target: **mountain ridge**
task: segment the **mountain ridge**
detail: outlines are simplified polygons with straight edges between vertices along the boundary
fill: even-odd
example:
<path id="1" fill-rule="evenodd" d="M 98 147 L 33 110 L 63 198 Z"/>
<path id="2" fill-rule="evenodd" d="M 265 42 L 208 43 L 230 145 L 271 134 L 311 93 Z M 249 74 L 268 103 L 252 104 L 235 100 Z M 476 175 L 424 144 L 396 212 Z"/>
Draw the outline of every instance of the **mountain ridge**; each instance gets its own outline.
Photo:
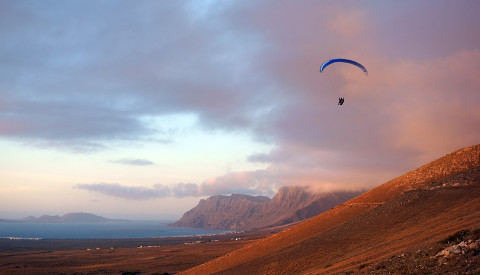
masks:
<path id="1" fill-rule="evenodd" d="M 279 189 L 277 194 L 271 199 L 263 196 L 256 196 L 233 194 L 231 196 L 219 195 L 200 200 L 197 206 L 184 213 L 183 217 L 171 225 L 179 227 L 195 227 L 215 229 L 244 230 L 249 230 L 283 225 L 300 221 L 318 214 L 361 193 L 362 192 L 349 192 L 345 191 L 339 192 L 317 193 L 311 192 L 307 187 L 295 186 L 286 186 Z"/>

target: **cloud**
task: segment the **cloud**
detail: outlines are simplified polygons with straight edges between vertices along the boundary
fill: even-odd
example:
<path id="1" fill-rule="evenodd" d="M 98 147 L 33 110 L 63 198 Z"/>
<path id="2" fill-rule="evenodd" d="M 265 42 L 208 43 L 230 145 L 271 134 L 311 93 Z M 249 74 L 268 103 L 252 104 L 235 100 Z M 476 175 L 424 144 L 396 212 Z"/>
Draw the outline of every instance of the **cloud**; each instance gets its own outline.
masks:
<path id="1" fill-rule="evenodd" d="M 365 35 L 371 27 L 367 25 L 369 21 L 365 10 L 361 9 L 356 9 L 352 10 L 338 10 L 335 14 L 334 12 L 329 20 L 327 26 L 333 33 L 337 33 L 344 37 L 348 39 L 354 38 L 359 39 Z"/>
<path id="2" fill-rule="evenodd" d="M 196 196 L 200 195 L 198 192 L 198 185 L 193 183 L 180 183 L 175 185 L 171 188 L 172 192 L 173 197 L 181 197 Z"/>
<path id="3" fill-rule="evenodd" d="M 82 154 L 86 154 L 101 151 L 108 149 L 108 146 L 102 143 L 89 140 L 37 140 L 25 139 L 23 138 L 18 140 L 22 141 L 25 145 L 43 149 L 50 149 L 54 148 L 57 149 L 61 148 L 62 150 L 74 153 Z"/>
<path id="4" fill-rule="evenodd" d="M 478 143 L 480 132 L 479 110 L 473 106 L 480 103 L 478 75 L 480 71 L 478 56 L 480 36 L 471 29 L 471 20 L 477 21 L 468 5 L 437 7 L 428 17 L 410 4 L 377 6 L 337 4 L 312 7 L 306 11 L 305 6 L 296 6 L 287 4 L 280 8 L 279 16 L 272 16 L 273 12 L 256 9 L 259 14 L 269 13 L 270 18 L 254 17 L 251 25 L 269 33 L 269 42 L 275 46 L 259 63 L 258 67 L 270 70 L 283 85 L 276 95 L 285 98 L 290 97 L 275 114 L 256 128 L 259 137 L 272 137 L 276 146 L 270 153 L 254 154 L 247 159 L 252 162 L 270 163 L 269 174 L 275 174 L 279 185 L 297 182 L 328 186 L 374 186 L 456 149 Z M 361 61 L 370 71 L 368 78 L 346 66 L 338 66 L 329 72 L 320 74 L 317 67 L 330 57 L 348 57 Z M 403 23 L 406 13 L 411 13 L 420 20 Z M 335 104 L 339 95 L 346 98 L 345 105 L 340 108 Z M 279 22 L 286 9 L 289 13 L 285 23 Z M 451 34 L 458 39 L 444 39 Z M 391 43 L 389 36 L 398 43 Z"/>
<path id="5" fill-rule="evenodd" d="M 283 150 L 279 148 L 275 148 L 275 149 L 268 153 L 256 153 L 251 155 L 246 159 L 250 162 L 269 163 L 279 163 L 284 162 L 294 157 L 295 156 L 291 156 L 287 150 Z"/>
<path id="6" fill-rule="evenodd" d="M 0 136 L 43 144 L 96 143 L 104 146 L 112 140 L 144 140 L 163 133 L 162 128 L 152 128 L 140 118 L 147 116 L 166 116 L 174 114 L 197 113 L 208 127 L 235 128 L 248 126 L 252 118 L 243 114 L 269 104 L 264 94 L 254 92 L 269 84 L 261 72 L 253 72 L 249 60 L 257 56 L 262 43 L 253 36 L 241 30 L 231 27 L 226 16 L 228 5 L 222 5 L 223 9 L 204 8 L 218 21 L 211 21 L 199 16 L 200 23 L 191 21 L 191 10 L 184 7 L 190 3 L 177 4 L 148 1 L 141 5 L 132 5 L 127 1 L 116 3 L 104 2 L 86 6 L 74 2 L 60 4 L 55 1 L 48 1 L 43 5 L 22 5 L 11 2 L 3 5 L 11 16 L 2 17 L 0 24 L 1 35 L 10 43 L 1 43 L 0 48 L 2 60 L 6 60 L 0 71 L 0 109 Z M 251 38 L 249 45 L 241 42 Z M 162 139 L 169 140 L 168 134 Z M 23 18 L 20 23 L 16 18 Z"/>
<path id="7" fill-rule="evenodd" d="M 341 70 L 337 72 L 343 79 L 337 88 L 345 95 L 346 103 L 340 109 L 336 104 L 337 95 L 325 90 L 325 96 L 330 93 L 329 102 L 308 93 L 299 96 L 304 98 L 284 107 L 283 114 L 271 120 L 262 130 L 264 135 L 274 135 L 277 147 L 269 153 L 251 155 L 248 160 L 252 162 L 270 163 L 269 171 L 276 171 L 279 184 L 304 183 L 312 185 L 363 187 L 372 187 L 457 149 L 475 144 L 480 140 L 480 111 L 473 106 L 480 103 L 480 83 L 475 74 L 480 72 L 479 50 L 467 51 L 462 50 L 447 56 L 433 59 L 393 61 L 385 57 L 370 64 L 369 68 L 372 73 L 364 80 L 352 76 L 350 72 Z"/>
<path id="8" fill-rule="evenodd" d="M 154 165 L 156 164 L 152 161 L 144 159 L 140 159 L 126 158 L 127 159 L 122 159 L 110 161 L 113 163 L 116 163 L 125 165 L 140 166 L 149 166 Z"/>
<path id="9" fill-rule="evenodd" d="M 208 179 L 200 184 L 190 183 L 180 183 L 168 185 L 156 184 L 150 187 L 142 186 L 131 186 L 114 183 L 106 183 L 76 184 L 74 188 L 98 193 L 109 196 L 133 200 L 143 200 L 173 197 L 177 198 L 203 196 L 211 196 L 221 194 L 230 194 L 234 193 L 256 195 L 273 195 L 278 187 L 276 182 L 268 172 L 263 170 L 251 171 L 230 173 L 225 175 Z"/>
<path id="10" fill-rule="evenodd" d="M 248 171 L 231 173 L 221 176 L 211 178 L 204 181 L 199 187 L 199 194 L 204 195 L 227 194 L 237 193 L 255 195 L 273 195 L 278 187 L 276 179 L 265 170 L 257 170 L 255 171 Z"/>
<path id="11" fill-rule="evenodd" d="M 116 183 L 94 183 L 92 184 L 79 184 L 73 187 L 75 188 L 95 192 L 110 196 L 133 200 L 142 200 L 159 198 L 172 197 L 170 196 L 182 197 L 192 195 L 188 193 L 183 189 L 184 193 L 176 189 L 174 191 L 169 187 L 165 185 L 160 184 L 156 184 L 151 187 L 135 186 L 127 186 Z M 182 186 L 186 186 L 190 187 L 190 184 L 181 184 Z"/>
<path id="12" fill-rule="evenodd" d="M 197 185 L 197 193 L 202 195 L 233 192 L 269 193 L 278 186 L 298 183 L 329 186 L 373 186 L 459 148 L 477 143 L 480 138 L 480 84 L 478 80 L 480 59 L 479 2 L 467 1 L 460 4 L 449 1 L 380 3 L 376 1 L 318 2 L 314 1 L 288 2 L 252 1 L 224 2 L 207 5 L 190 2 L 145 1 L 140 4 L 123 1 L 103 1 L 88 5 L 71 2 L 44 1 L 40 4 L 25 5 L 17 1 L 5 1 L 1 4 L 0 29 L 4 43 L 0 43 L 0 136 L 39 146 L 90 151 L 111 148 L 114 140 L 143 141 L 155 138 L 171 141 L 168 129 L 148 124 L 143 118 L 194 113 L 199 127 L 205 130 L 241 131 L 251 134 L 257 141 L 271 144 L 275 149 L 270 152 L 251 155 L 247 161 L 269 164 L 267 169 L 216 175 Z M 334 57 L 357 59 L 369 69 L 369 77 L 341 65 L 321 74 L 318 70 L 321 62 Z M 153 197 L 195 194 L 195 184 L 165 188 L 155 187 L 131 189 L 139 194 L 153 193 Z M 82 188 L 122 196 L 129 187 L 118 185 L 89 185 Z M 345 96 L 345 105 L 337 106 L 338 96 Z"/>

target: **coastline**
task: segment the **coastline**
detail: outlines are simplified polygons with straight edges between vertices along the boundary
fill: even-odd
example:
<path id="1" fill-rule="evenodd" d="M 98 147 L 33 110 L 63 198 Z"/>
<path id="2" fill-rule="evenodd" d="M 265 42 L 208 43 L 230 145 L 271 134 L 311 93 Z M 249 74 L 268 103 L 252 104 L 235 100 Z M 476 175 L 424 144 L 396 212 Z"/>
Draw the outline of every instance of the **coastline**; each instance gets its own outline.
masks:
<path id="1" fill-rule="evenodd" d="M 197 228 L 179 227 L 173 227 L 167 226 L 167 222 L 163 221 L 130 221 L 128 222 L 18 222 L 10 223 L 6 222 L 0 223 L 0 238 L 25 239 L 115 239 L 138 238 L 172 237 L 204 235 L 232 232 L 228 230 L 221 230 Z"/>
<path id="2" fill-rule="evenodd" d="M 101 248 L 101 249 L 120 248 L 154 247 L 168 245 L 175 245 L 188 243 L 203 242 L 225 241 L 248 238 L 255 239 L 278 232 L 284 227 L 272 228 L 259 230 L 255 230 L 244 232 L 231 232 L 215 234 L 180 236 L 159 237 L 139 238 L 126 238 L 104 239 L 52 239 L 30 238 L 0 238 L 0 252 L 17 251 L 42 250 L 67 250 Z"/>

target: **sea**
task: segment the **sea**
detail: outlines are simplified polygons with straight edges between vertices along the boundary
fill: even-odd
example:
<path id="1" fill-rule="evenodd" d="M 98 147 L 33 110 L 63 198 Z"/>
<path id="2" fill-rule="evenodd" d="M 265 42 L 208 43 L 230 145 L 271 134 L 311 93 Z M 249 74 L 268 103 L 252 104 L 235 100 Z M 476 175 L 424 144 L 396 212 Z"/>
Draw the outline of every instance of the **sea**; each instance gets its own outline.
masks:
<path id="1" fill-rule="evenodd" d="M 211 235 L 228 233 L 230 231 L 209 229 L 172 227 L 166 225 L 172 222 L 170 221 L 116 221 L 114 222 L 83 222 L 79 223 L 69 222 L 50 223 L 28 222 L 0 222 L 0 238 L 17 239 L 107 239 L 130 238 L 152 238 L 169 237 L 188 236 Z"/>

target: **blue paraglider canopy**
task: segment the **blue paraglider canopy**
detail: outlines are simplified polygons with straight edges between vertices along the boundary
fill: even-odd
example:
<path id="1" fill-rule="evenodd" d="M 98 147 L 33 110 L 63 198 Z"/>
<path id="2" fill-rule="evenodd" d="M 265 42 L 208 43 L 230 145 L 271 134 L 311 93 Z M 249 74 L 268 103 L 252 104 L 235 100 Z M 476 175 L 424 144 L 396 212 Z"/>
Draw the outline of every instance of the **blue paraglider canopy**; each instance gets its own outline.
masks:
<path id="1" fill-rule="evenodd" d="M 340 62 L 345 63 L 351 64 L 356 66 L 361 69 L 362 69 L 365 74 L 368 75 L 367 69 L 361 64 L 355 61 L 349 59 L 335 58 L 337 59 L 332 59 L 327 61 L 322 64 L 320 68 L 320 72 L 324 72 L 322 71 L 328 66 L 334 63 Z"/>

